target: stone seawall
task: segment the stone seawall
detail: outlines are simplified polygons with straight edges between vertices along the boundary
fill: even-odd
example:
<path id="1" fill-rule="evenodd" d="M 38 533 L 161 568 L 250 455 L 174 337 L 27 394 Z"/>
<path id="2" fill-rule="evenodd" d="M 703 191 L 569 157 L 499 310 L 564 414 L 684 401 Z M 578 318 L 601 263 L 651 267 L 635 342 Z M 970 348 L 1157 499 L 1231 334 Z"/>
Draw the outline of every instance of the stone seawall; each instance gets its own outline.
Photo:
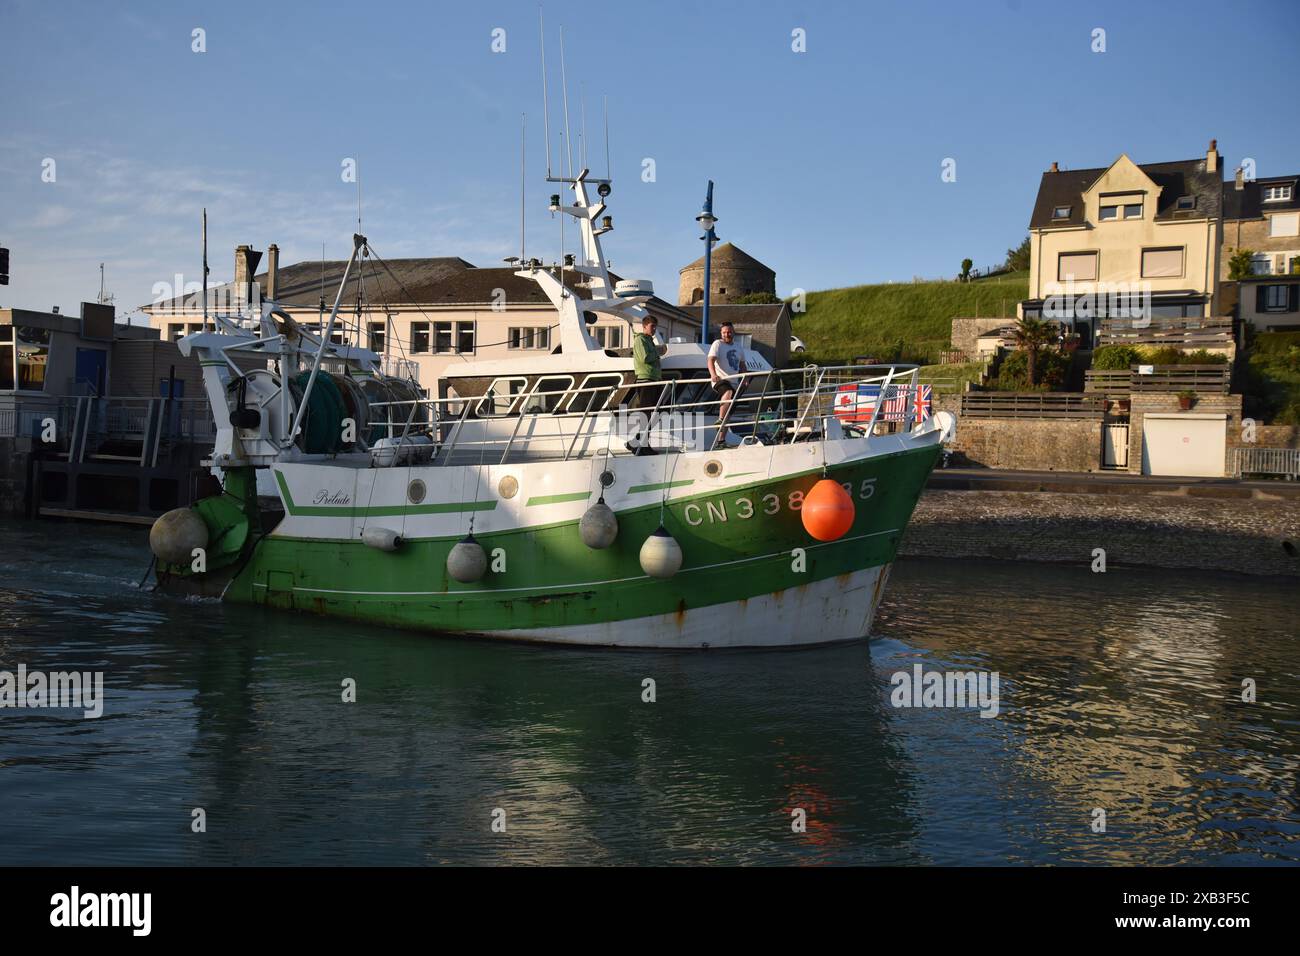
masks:
<path id="1" fill-rule="evenodd" d="M 1185 494 L 1084 494 L 1049 492 L 956 491 L 926 489 L 900 546 L 901 557 L 982 558 L 1091 565 L 1095 548 L 1105 549 L 1107 571 L 1128 566 L 1207 569 L 1259 575 L 1300 576 L 1300 499 L 1259 497 L 1230 499 L 1197 497 Z"/>

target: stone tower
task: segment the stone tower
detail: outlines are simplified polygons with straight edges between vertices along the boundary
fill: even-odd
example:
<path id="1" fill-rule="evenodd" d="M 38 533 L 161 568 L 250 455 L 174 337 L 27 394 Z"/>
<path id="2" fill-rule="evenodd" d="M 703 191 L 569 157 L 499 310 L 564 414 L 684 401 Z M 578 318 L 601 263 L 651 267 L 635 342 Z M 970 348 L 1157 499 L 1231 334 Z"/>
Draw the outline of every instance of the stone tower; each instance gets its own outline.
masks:
<path id="1" fill-rule="evenodd" d="M 775 295 L 775 274 L 773 270 L 729 242 L 720 244 L 713 250 L 711 266 L 711 303 L 716 304 L 734 303 L 740 297 L 754 293 L 765 292 Z M 703 297 L 704 257 L 702 256 L 679 271 L 679 305 L 693 305 L 702 303 Z"/>

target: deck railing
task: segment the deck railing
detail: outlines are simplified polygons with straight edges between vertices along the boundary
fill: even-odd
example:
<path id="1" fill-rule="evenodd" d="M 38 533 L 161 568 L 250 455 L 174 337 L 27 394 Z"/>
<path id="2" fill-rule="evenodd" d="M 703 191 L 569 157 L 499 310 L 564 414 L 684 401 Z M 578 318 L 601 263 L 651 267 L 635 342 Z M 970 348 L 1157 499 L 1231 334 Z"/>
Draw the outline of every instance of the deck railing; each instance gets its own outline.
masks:
<path id="1" fill-rule="evenodd" d="M 554 392 L 527 391 L 512 395 L 457 396 L 371 404 L 369 429 L 381 428 L 386 438 L 401 445 L 420 432 L 434 437 L 433 463 L 443 464 L 478 454 L 482 460 L 503 463 L 523 453 L 551 458 L 624 453 L 622 442 L 631 429 L 643 436 L 668 436 L 668 451 L 715 447 L 735 442 L 771 444 L 911 429 L 918 417 L 916 365 L 815 367 L 749 372 L 731 377 L 736 387 L 731 399 L 724 403 L 707 378 L 573 388 Z M 626 451 L 636 451 L 639 439 L 633 433 Z M 628 426 L 632 414 L 641 415 L 641 425 Z"/>
<path id="2" fill-rule="evenodd" d="M 1102 318 L 1097 345 L 1129 344 L 1185 346 L 1199 348 L 1225 347 L 1233 344 L 1232 318 L 1228 317 L 1154 317 L 1134 318 Z"/>

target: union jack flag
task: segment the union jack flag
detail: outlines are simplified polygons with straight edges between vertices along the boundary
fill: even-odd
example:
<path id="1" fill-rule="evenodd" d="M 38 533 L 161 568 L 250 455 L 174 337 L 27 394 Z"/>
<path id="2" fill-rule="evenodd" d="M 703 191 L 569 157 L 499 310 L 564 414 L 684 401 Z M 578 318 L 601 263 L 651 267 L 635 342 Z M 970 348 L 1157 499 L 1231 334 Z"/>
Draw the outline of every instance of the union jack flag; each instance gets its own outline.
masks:
<path id="1" fill-rule="evenodd" d="M 932 385 L 919 385 L 915 397 L 915 412 L 914 419 L 918 422 L 924 422 L 932 416 Z"/>

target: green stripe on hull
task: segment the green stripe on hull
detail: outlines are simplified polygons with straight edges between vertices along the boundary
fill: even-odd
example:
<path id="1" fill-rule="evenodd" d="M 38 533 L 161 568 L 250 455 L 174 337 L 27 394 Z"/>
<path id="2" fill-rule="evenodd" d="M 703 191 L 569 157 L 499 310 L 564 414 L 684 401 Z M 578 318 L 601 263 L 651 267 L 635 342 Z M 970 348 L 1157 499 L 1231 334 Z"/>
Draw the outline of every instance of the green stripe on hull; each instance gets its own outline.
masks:
<path id="1" fill-rule="evenodd" d="M 589 499 L 592 493 L 591 491 L 577 492 L 547 495 L 530 497 L 527 501 L 526 507 L 572 502 Z"/>
<path id="2" fill-rule="evenodd" d="M 324 506 L 310 506 L 296 503 L 282 474 L 277 471 L 275 475 L 287 513 L 296 516 L 319 517 L 357 516 L 374 517 L 475 512 L 495 510 L 497 500 L 420 504 L 409 504 L 394 506 L 375 506 L 361 507 L 344 505 Z"/>
<path id="3" fill-rule="evenodd" d="M 566 627 L 622 621 L 742 600 L 890 563 L 940 448 L 932 445 L 910 452 L 832 466 L 827 476 L 852 486 L 856 505 L 855 524 L 841 541 L 819 544 L 803 528 L 799 512 L 788 505 L 819 481 L 820 473 L 800 475 L 744 488 L 727 489 L 667 503 L 663 522 L 683 548 L 684 568 L 668 581 L 647 578 L 639 564 L 639 547 L 661 522 L 659 503 L 618 512 L 619 535 L 612 547 L 598 552 L 581 543 L 576 521 L 476 535 L 491 560 L 499 548 L 504 555 L 505 570 L 490 571 L 481 582 L 464 586 L 450 579 L 444 565 L 454 539 L 409 540 L 398 552 L 381 552 L 356 541 L 269 537 L 261 539 L 247 564 L 225 592 L 226 600 L 303 610 L 423 630 L 476 633 Z M 794 570 L 793 548 L 806 550 L 806 571 Z M 868 485 L 873 490 L 864 501 L 858 497 Z"/>

